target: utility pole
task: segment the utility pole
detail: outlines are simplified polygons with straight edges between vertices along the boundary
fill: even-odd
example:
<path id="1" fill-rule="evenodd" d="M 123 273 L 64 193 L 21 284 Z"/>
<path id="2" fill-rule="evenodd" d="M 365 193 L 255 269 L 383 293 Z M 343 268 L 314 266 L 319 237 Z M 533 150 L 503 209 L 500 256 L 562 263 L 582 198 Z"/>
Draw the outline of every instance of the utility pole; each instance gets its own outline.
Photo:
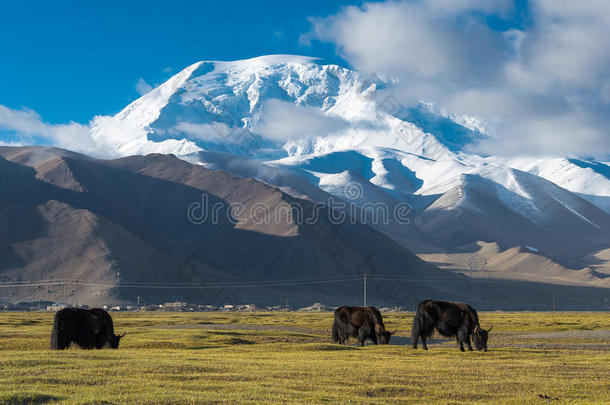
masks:
<path id="1" fill-rule="evenodd" d="M 363 285 L 364 301 L 364 305 L 366 308 L 367 304 L 367 274 L 364 274 L 363 277 Z"/>

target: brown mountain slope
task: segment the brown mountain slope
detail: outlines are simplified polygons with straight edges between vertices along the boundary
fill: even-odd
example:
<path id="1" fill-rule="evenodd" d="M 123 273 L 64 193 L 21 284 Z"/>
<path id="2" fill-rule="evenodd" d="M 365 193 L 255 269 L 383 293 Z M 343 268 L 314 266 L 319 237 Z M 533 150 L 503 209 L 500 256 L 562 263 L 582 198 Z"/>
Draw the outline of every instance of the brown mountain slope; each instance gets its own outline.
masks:
<path id="1" fill-rule="evenodd" d="M 133 157 L 111 161 L 101 161 L 55 149 L 33 148 L 0 148 L 0 234 L 1 250 L 0 273 L 4 280 L 29 280 L 60 279 L 105 282 L 107 286 L 70 285 L 68 293 L 81 301 L 133 299 L 136 295 L 159 301 L 182 297 L 205 302 L 234 301 L 278 302 L 280 295 L 292 294 L 292 302 L 333 297 L 342 300 L 361 294 L 358 280 L 340 283 L 281 288 L 274 287 L 205 289 L 171 289 L 117 288 L 117 282 L 193 283 L 270 282 L 280 280 L 351 279 L 363 273 L 420 280 L 400 287 L 389 285 L 370 286 L 370 293 L 383 302 L 396 302 L 424 288 L 432 294 L 458 295 L 446 284 L 438 287 L 427 281 L 448 277 L 445 273 L 426 263 L 369 227 L 346 220 L 334 221 L 328 209 L 290 196 L 277 189 L 251 179 L 240 178 L 187 163 L 172 156 L 153 155 Z M 25 289 L 11 289 L 8 298 L 60 299 L 64 292 L 63 285 L 29 289 L 27 298 L 20 296 Z"/>
<path id="2" fill-rule="evenodd" d="M 610 276 L 600 271 L 592 265 L 576 269 L 569 268 L 557 263 L 546 257 L 541 255 L 529 248 L 521 246 L 503 250 L 495 243 L 490 243 L 479 241 L 476 245 L 480 249 L 473 253 L 447 253 L 425 254 L 420 255 L 424 260 L 435 263 L 442 268 L 457 271 L 464 274 L 482 278 L 505 279 L 542 282 L 560 285 L 577 285 L 610 288 Z"/>
<path id="3" fill-rule="evenodd" d="M 95 304 L 137 300 L 154 303 L 180 299 L 210 304 L 237 303 L 278 304 L 283 295 L 296 306 L 318 301 L 332 305 L 360 303 L 362 294 L 361 274 L 368 274 L 368 302 L 375 305 L 405 305 L 426 298 L 465 300 L 481 308 L 548 308 L 549 285 L 541 283 L 473 281 L 462 275 L 442 270 L 421 260 L 379 232 L 312 201 L 295 198 L 267 184 L 190 164 L 172 156 L 151 155 L 104 161 L 53 148 L 18 148 L 0 147 L 0 281 L 71 280 L 32 287 L 0 287 L 0 301 L 45 299 Z M 597 308 L 607 295 L 607 289 L 552 286 L 561 290 L 562 302 L 574 308 Z"/>
<path id="4" fill-rule="evenodd" d="M 530 197 L 528 199 L 495 183 L 488 179 L 478 175 L 463 175 L 461 185 L 443 194 L 422 213 L 422 225 L 420 229 L 450 251 L 472 252 L 471 248 L 479 241 L 495 242 L 504 250 L 517 246 L 532 246 L 541 254 L 567 267 L 581 267 L 585 255 L 607 248 L 610 244 L 610 215 L 587 201 L 557 186 L 550 182 L 527 173 L 514 170 L 512 174 L 524 193 Z M 419 251 L 417 253 L 438 253 Z"/>

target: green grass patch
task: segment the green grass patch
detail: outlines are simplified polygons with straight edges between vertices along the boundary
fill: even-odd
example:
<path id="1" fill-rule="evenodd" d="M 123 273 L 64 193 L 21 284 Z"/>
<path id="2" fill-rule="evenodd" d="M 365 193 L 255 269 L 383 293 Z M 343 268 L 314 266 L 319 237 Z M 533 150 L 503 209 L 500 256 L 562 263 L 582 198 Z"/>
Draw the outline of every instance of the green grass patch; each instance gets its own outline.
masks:
<path id="1" fill-rule="evenodd" d="M 431 345 L 428 352 L 401 345 L 356 347 L 330 344 L 331 313 L 139 313 L 112 313 L 117 331 L 127 332 L 119 350 L 108 349 L 87 351 L 74 348 L 60 352 L 48 350 L 53 313 L 0 313 L 0 404 L 152 404 L 302 402 L 367 404 L 374 403 L 486 404 L 493 403 L 530 404 L 551 403 L 610 404 L 610 359 L 607 335 L 586 332 L 610 330 L 610 313 L 480 313 L 483 327 L 493 324 L 489 352 L 459 353 L 453 340 L 444 340 Z M 412 313 L 383 314 L 389 329 L 399 328 L 398 336 L 404 339 L 409 335 Z M 575 334 L 567 331 L 585 331 L 584 335 Z"/>

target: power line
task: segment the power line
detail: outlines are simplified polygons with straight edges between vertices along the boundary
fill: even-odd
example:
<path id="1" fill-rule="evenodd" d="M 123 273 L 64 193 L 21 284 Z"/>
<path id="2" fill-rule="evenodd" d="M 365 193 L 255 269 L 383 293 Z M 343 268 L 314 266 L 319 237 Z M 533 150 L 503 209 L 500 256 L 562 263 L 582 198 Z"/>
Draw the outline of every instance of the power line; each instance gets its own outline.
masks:
<path id="1" fill-rule="evenodd" d="M 510 282 L 518 282 L 522 280 L 502 279 L 472 279 L 468 278 L 464 279 L 416 278 L 405 278 L 378 276 L 365 274 L 360 277 L 341 278 L 331 279 L 304 279 L 282 280 L 248 281 L 241 281 L 217 283 L 169 283 L 127 282 L 95 281 L 87 281 L 68 279 L 44 280 L 10 281 L 0 282 L 0 288 L 28 287 L 77 285 L 84 286 L 93 286 L 119 288 L 177 289 L 203 289 L 226 288 L 247 288 L 291 286 L 325 284 L 348 282 L 363 280 L 364 302 L 366 306 L 366 289 L 368 280 L 381 281 L 427 283 L 471 283 L 475 282 L 486 283 L 490 283 L 497 282 L 501 283 Z"/>
<path id="2" fill-rule="evenodd" d="M 23 282 L 7 284 L 0 284 L 0 288 L 29 287 L 67 285 L 90 286 L 94 286 L 118 288 L 136 288 L 159 289 L 205 289 L 228 288 L 249 288 L 272 287 L 309 285 L 339 283 L 360 280 L 360 278 L 347 278 L 343 279 L 323 280 L 296 281 L 292 282 L 288 281 L 280 282 L 271 281 L 261 282 L 221 283 L 211 284 L 193 284 L 187 285 L 139 283 L 124 283 L 98 282 L 70 281 L 38 282 Z"/>
<path id="3" fill-rule="evenodd" d="M 120 284 L 124 286 L 131 286 L 133 285 L 173 287 L 201 285 L 220 285 L 224 286 L 250 284 L 259 284 L 298 283 L 347 281 L 360 280 L 354 276 L 350 277 L 325 279 L 291 279 L 254 281 L 256 280 L 229 281 L 218 283 L 206 283 L 202 282 L 198 283 L 190 282 L 159 282 L 119 281 L 115 282 L 109 281 L 89 281 L 77 279 L 63 279 L 8 281 L 0 282 L 0 286 L 4 285 L 41 284 L 76 283 L 113 284 L 111 285 Z"/>

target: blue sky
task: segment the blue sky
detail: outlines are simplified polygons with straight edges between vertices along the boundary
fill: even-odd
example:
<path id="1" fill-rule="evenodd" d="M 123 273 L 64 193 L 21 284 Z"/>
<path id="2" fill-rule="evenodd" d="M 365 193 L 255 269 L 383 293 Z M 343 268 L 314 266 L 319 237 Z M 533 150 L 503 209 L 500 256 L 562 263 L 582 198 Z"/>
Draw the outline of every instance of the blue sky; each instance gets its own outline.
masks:
<path id="1" fill-rule="evenodd" d="M 2 1 L 0 11 L 0 104 L 15 109 L 26 107 L 36 111 L 47 121 L 57 123 L 73 121 L 85 123 L 97 114 L 114 114 L 138 96 L 134 86 L 140 77 L 150 84 L 160 83 L 183 68 L 199 60 L 234 60 L 275 53 L 306 54 L 326 58 L 329 62 L 347 64 L 335 55 L 334 46 L 316 41 L 310 46 L 300 46 L 299 36 L 311 28 L 307 17 L 331 15 L 344 5 L 363 3 L 359 1 L 252 1 L 242 0 L 226 2 L 214 1 L 61 1 Z"/>

